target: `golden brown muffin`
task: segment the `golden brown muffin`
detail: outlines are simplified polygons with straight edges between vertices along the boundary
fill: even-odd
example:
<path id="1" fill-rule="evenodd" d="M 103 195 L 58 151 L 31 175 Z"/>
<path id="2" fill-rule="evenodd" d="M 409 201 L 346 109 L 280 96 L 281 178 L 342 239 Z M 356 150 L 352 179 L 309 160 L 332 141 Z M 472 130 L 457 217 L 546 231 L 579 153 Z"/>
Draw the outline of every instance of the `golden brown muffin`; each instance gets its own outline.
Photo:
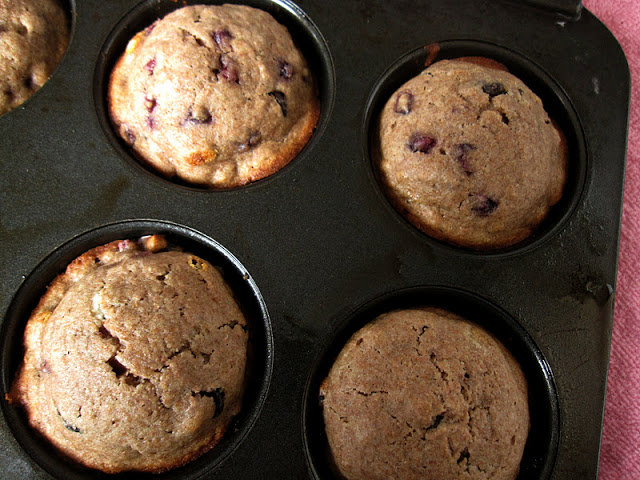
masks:
<path id="1" fill-rule="evenodd" d="M 246 321 L 231 292 L 216 268 L 200 258 L 181 251 L 161 251 L 164 241 L 154 236 L 142 242 L 118 241 L 90 250 L 76 259 L 53 281 L 28 321 L 24 335 L 25 357 L 8 397 L 9 402 L 23 406 L 31 425 L 65 455 L 86 466 L 110 473 L 131 470 L 158 472 L 182 465 L 210 449 L 221 439 L 233 418 L 240 411 L 245 384 L 247 345 Z"/>
<path id="2" fill-rule="evenodd" d="M 551 207 L 560 200 L 567 175 L 567 152 L 564 137 L 548 116 L 540 99 L 520 80 L 491 61 L 471 58 L 438 61 L 403 85 L 390 97 L 381 114 L 379 126 L 379 148 L 374 153 L 381 180 L 393 205 L 416 226 L 435 238 L 460 246 L 484 250 L 508 247 L 528 237 L 547 215 Z"/>
<path id="3" fill-rule="evenodd" d="M 0 115 L 20 105 L 43 86 L 58 65 L 66 49 L 69 38 L 69 28 L 65 12 L 56 0 L 0 0 Z"/>
<path id="4" fill-rule="evenodd" d="M 481 480 L 513 480 L 517 476 L 529 428 L 529 418 L 526 380 L 518 364 L 504 346 L 478 326 L 444 310 L 430 308 L 393 311 L 382 315 L 354 334 L 339 354 L 320 390 L 327 439 L 337 470 L 348 480 Z"/>
<path id="5" fill-rule="evenodd" d="M 136 35 L 128 44 L 125 52 L 115 66 L 110 79 L 108 94 L 110 116 L 117 131 L 139 159 L 166 177 L 174 177 L 189 183 L 217 188 L 237 187 L 273 174 L 293 159 L 309 140 L 319 116 L 319 103 L 313 78 L 306 61 L 294 44 L 286 28 L 264 11 L 241 5 L 201 5 L 180 8 Z"/>

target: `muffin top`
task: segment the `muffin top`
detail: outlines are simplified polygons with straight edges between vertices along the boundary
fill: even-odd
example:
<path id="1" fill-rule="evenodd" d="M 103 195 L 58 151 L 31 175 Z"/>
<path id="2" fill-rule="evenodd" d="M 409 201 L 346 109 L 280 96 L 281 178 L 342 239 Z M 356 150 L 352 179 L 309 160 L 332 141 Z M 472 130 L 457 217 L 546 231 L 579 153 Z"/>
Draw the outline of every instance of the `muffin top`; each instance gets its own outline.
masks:
<path id="1" fill-rule="evenodd" d="M 427 308 L 392 311 L 382 315 L 354 334 L 339 354 L 320 390 L 326 434 L 335 467 L 346 480 L 431 480 L 452 479 L 513 480 L 517 476 L 529 428 L 527 384 L 519 365 L 503 345 L 478 326 L 444 310 Z"/>
<path id="2" fill-rule="evenodd" d="M 497 62 L 479 58 L 438 61 L 403 85 L 393 94 L 384 107 L 380 117 L 378 145 L 374 148 L 378 171 L 386 192 L 394 206 L 415 225 L 434 238 L 465 247 L 486 250 L 507 247 L 527 238 L 547 215 L 551 207 L 560 200 L 567 175 L 567 154 L 564 136 L 545 112 L 542 102 L 523 82 L 508 72 Z"/>
<path id="3" fill-rule="evenodd" d="M 193 184 L 217 188 L 237 187 L 272 174 L 291 161 L 308 141 L 318 119 L 319 103 L 313 78 L 306 61 L 294 44 L 286 28 L 266 12 L 242 5 L 200 5 L 180 8 L 135 35 L 111 73 L 108 94 L 110 116 L 119 134 L 142 162 L 163 175 Z"/>
<path id="4" fill-rule="evenodd" d="M 5 113 L 21 104 L 43 86 L 58 65 L 66 49 L 69 38 L 68 22 L 64 11 L 56 0 L 0 0 L 0 115 Z"/>
<path id="5" fill-rule="evenodd" d="M 24 335 L 25 357 L 8 398 L 10 402 L 22 405 L 32 426 L 68 457 L 88 467 L 111 473 L 129 470 L 160 472 L 186 463 L 213 447 L 220 439 L 241 407 L 244 388 L 247 350 L 246 321 L 226 284 L 216 268 L 195 255 L 178 251 L 149 252 L 156 249 L 157 242 L 116 241 L 89 251 L 78 258 L 51 285 L 28 321 Z"/>

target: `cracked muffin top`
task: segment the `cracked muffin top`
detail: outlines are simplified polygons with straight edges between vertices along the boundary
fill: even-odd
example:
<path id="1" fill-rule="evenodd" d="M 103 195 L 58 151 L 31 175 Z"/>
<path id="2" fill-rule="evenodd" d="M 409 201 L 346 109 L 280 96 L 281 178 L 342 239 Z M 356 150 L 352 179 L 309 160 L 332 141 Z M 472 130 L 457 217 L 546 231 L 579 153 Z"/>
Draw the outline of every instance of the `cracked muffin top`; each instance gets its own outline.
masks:
<path id="1" fill-rule="evenodd" d="M 130 470 L 159 472 L 182 465 L 213 447 L 221 438 L 240 409 L 244 390 L 248 335 L 246 321 L 229 288 L 216 268 L 195 255 L 179 251 L 160 251 L 167 245 L 163 237 L 151 236 L 139 241 L 118 241 L 90 250 L 76 259 L 53 281 L 28 321 L 24 335 L 25 357 L 8 398 L 10 402 L 23 406 L 31 425 L 65 455 L 85 466 L 111 473 Z"/>
<path id="2" fill-rule="evenodd" d="M 519 365 L 503 345 L 478 326 L 444 310 L 427 308 L 394 311 L 382 315 L 354 334 L 339 354 L 320 390 L 326 434 L 335 467 L 346 480 L 439 480 L 443 479 L 490 480 L 513 480 L 517 476 L 529 428 L 527 384 Z"/>
<path id="3" fill-rule="evenodd" d="M 55 0 L 0 0 L 0 116 L 20 105 L 44 85 L 59 63 L 66 49 L 69 38 L 69 30 L 67 18 L 60 4 Z"/>
<path id="4" fill-rule="evenodd" d="M 164 176 L 192 184 L 222 189 L 240 186 L 271 175 L 291 161 L 309 140 L 318 119 L 319 105 L 314 80 L 306 61 L 295 45 L 287 29 L 266 12 L 243 5 L 198 5 L 180 8 L 154 23 L 133 37 L 112 71 L 108 91 L 109 113 L 117 132 L 141 161 Z"/>
<path id="5" fill-rule="evenodd" d="M 416 226 L 434 238 L 456 245 L 481 250 L 487 250 L 508 247 L 528 237 L 561 198 L 567 174 L 567 152 L 565 138 L 546 113 L 541 100 L 520 80 L 510 73 L 500 64 L 489 59 L 467 57 L 462 59 L 438 61 L 400 87 L 386 103 L 380 117 L 378 137 L 379 143 L 373 150 L 381 181 L 394 207 Z"/>

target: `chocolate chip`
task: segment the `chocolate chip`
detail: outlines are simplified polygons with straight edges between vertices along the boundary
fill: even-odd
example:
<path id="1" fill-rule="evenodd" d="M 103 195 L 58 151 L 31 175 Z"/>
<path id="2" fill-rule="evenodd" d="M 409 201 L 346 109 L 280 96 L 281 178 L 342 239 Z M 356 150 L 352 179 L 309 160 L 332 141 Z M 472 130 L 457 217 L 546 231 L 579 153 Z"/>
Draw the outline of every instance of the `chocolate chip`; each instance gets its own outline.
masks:
<path id="1" fill-rule="evenodd" d="M 468 143 L 465 143 L 456 145 L 455 152 L 455 158 L 462 168 L 467 175 L 471 175 L 473 172 L 469 164 L 469 157 L 468 159 L 469 152 L 476 149 L 476 147 Z"/>
<path id="2" fill-rule="evenodd" d="M 482 194 L 473 195 L 471 211 L 477 215 L 483 217 L 485 217 L 493 213 L 498 206 L 499 205 L 499 201 Z"/>
<path id="3" fill-rule="evenodd" d="M 279 60 L 278 63 L 279 71 L 279 75 L 286 80 L 288 80 L 292 78 L 294 72 L 293 67 L 292 65 L 287 62 L 283 60 Z"/>
<path id="4" fill-rule="evenodd" d="M 427 154 L 434 148 L 438 141 L 434 138 L 424 134 L 417 133 L 412 136 L 406 146 L 413 152 L 418 152 L 422 153 Z"/>
<path id="5" fill-rule="evenodd" d="M 283 92 L 275 90 L 268 93 L 268 95 L 272 96 L 280 106 L 283 116 L 286 117 L 287 115 L 287 102 L 285 94 Z"/>
<path id="6" fill-rule="evenodd" d="M 404 91 L 397 94 L 394 107 L 394 112 L 405 115 L 410 113 L 412 110 L 414 99 L 414 95 L 407 91 Z"/>
<path id="7" fill-rule="evenodd" d="M 482 89 L 484 93 L 488 94 L 490 98 L 507 93 L 507 91 L 504 86 L 504 85 L 498 82 L 488 83 L 483 84 Z"/>

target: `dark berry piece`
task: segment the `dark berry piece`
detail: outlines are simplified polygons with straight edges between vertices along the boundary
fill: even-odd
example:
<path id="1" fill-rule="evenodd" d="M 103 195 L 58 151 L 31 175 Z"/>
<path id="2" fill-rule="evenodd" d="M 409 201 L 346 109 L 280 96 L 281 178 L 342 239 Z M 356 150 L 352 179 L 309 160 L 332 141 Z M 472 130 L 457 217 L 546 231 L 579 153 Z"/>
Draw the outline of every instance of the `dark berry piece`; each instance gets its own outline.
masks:
<path id="1" fill-rule="evenodd" d="M 499 201 L 482 194 L 473 195 L 473 204 L 470 210 L 477 215 L 483 217 L 485 217 L 493 213 L 498 206 L 499 205 Z"/>
<path id="2" fill-rule="evenodd" d="M 456 145 L 455 152 L 455 158 L 462 168 L 467 175 L 471 175 L 473 172 L 469 164 L 469 152 L 477 148 L 468 143 L 464 143 Z"/>
<path id="3" fill-rule="evenodd" d="M 397 113 L 406 115 L 410 113 L 412 110 L 414 99 L 414 95 L 407 91 L 403 91 L 398 93 L 395 100 L 394 111 Z"/>
<path id="4" fill-rule="evenodd" d="M 134 132 L 127 127 L 125 126 L 123 130 L 123 135 L 125 140 L 130 146 L 134 144 L 136 140 L 136 136 Z"/>
<path id="5" fill-rule="evenodd" d="M 278 62 L 279 70 L 279 75 L 286 80 L 288 80 L 292 78 L 294 71 L 293 66 L 287 62 L 283 60 L 279 60 Z"/>
<path id="6" fill-rule="evenodd" d="M 268 93 L 268 95 L 272 96 L 276 101 L 280 107 L 282 111 L 283 116 L 286 117 L 287 115 L 287 100 L 285 95 L 283 92 L 275 90 Z"/>
<path id="7" fill-rule="evenodd" d="M 144 68 L 146 69 L 149 75 L 153 75 L 156 65 L 156 59 L 155 57 L 151 59 L 146 63 Z"/>
<path id="8" fill-rule="evenodd" d="M 239 83 L 239 74 L 235 63 L 232 59 L 224 54 L 220 56 L 220 63 L 222 68 L 216 72 L 217 79 L 221 78 L 231 83 Z"/>
<path id="9" fill-rule="evenodd" d="M 158 21 L 157 20 L 154 22 L 145 29 L 145 35 L 149 36 L 154 29 Z"/>
<path id="10" fill-rule="evenodd" d="M 155 108 L 157 104 L 157 103 L 156 99 L 152 97 L 146 96 L 145 99 L 145 106 L 148 112 L 151 113 Z"/>
<path id="11" fill-rule="evenodd" d="M 193 107 L 189 107 L 186 118 L 183 122 L 183 126 L 185 123 L 189 123 L 198 125 L 211 124 L 213 120 L 211 113 L 207 109 L 203 107 L 199 108 L 194 111 Z"/>
<path id="12" fill-rule="evenodd" d="M 409 140 L 407 146 L 413 153 L 418 152 L 428 154 L 435 147 L 437 143 L 436 139 L 427 135 L 417 133 L 413 135 Z"/>
<path id="13" fill-rule="evenodd" d="M 220 30 L 212 32 L 211 36 L 221 51 L 226 53 L 232 51 L 233 49 L 231 45 L 231 41 L 233 37 L 230 32 L 226 29 Z"/>
<path id="14" fill-rule="evenodd" d="M 146 121 L 147 125 L 149 129 L 154 129 L 156 125 L 156 123 L 155 119 L 151 116 L 147 116 Z"/>
<path id="15" fill-rule="evenodd" d="M 485 83 L 482 88 L 483 92 L 489 95 L 490 98 L 507 93 L 507 91 L 504 86 L 504 85 L 498 82 L 492 83 Z"/>
<path id="16" fill-rule="evenodd" d="M 237 149 L 241 154 L 251 149 L 255 146 L 260 143 L 261 137 L 261 132 L 252 132 L 246 142 L 239 144 Z"/>

